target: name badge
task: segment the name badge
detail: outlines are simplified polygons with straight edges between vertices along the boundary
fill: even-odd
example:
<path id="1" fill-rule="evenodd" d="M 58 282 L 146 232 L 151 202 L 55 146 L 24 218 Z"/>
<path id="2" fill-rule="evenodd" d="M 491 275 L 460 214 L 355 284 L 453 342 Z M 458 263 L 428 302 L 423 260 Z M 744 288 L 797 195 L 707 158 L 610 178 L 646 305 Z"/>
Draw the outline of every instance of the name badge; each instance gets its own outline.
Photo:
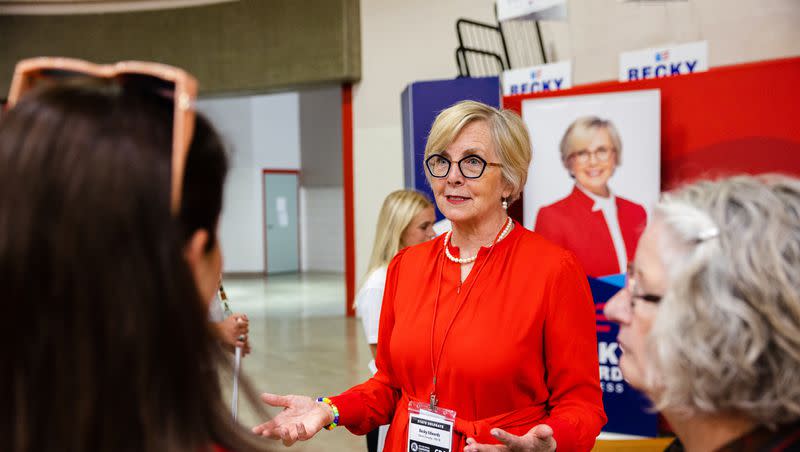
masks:
<path id="1" fill-rule="evenodd" d="M 407 452 L 452 452 L 453 430 L 455 418 L 455 411 L 437 408 L 432 411 L 428 404 L 411 401 L 409 407 L 408 443 Z"/>

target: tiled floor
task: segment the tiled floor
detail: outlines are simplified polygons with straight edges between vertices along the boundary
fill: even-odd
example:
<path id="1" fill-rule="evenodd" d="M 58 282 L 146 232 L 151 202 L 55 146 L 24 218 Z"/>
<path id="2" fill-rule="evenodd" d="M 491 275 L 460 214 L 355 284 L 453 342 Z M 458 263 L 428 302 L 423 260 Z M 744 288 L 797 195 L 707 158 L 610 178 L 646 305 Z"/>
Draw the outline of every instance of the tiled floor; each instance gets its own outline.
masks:
<path id="1" fill-rule="evenodd" d="M 224 280 L 224 286 L 230 302 L 231 309 L 242 311 L 252 317 L 282 317 L 301 318 L 327 316 L 343 317 L 345 310 L 344 300 L 345 294 L 344 275 L 337 273 L 294 273 L 263 276 L 227 276 Z"/>
<path id="2" fill-rule="evenodd" d="M 367 366 L 370 356 L 359 320 L 344 317 L 344 276 L 340 274 L 314 273 L 304 274 L 270 275 L 267 279 L 250 277 L 226 277 L 224 283 L 232 311 L 246 313 L 250 319 L 250 337 L 252 353 L 243 359 L 243 370 L 258 392 L 288 393 L 315 396 L 337 394 L 369 377 Z M 366 452 L 364 437 L 352 435 L 343 428 L 333 431 L 323 431 L 310 441 L 294 445 L 286 451 L 323 451 Z M 253 426 L 261 420 L 240 396 L 239 419 L 244 425 Z M 230 394 L 229 386 L 226 380 L 226 393 Z M 278 450 L 284 446 L 275 443 Z"/>

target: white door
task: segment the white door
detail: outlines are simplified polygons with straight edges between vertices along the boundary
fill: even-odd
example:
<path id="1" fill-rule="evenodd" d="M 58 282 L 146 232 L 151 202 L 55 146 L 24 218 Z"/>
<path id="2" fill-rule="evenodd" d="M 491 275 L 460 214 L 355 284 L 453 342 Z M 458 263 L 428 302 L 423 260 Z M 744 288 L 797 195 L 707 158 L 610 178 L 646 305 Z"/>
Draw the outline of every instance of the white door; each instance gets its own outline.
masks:
<path id="1" fill-rule="evenodd" d="M 298 241 L 298 175 L 294 173 L 276 173 L 266 172 L 263 174 L 264 200 L 266 237 L 265 250 L 266 262 L 265 267 L 267 273 L 299 272 Z"/>

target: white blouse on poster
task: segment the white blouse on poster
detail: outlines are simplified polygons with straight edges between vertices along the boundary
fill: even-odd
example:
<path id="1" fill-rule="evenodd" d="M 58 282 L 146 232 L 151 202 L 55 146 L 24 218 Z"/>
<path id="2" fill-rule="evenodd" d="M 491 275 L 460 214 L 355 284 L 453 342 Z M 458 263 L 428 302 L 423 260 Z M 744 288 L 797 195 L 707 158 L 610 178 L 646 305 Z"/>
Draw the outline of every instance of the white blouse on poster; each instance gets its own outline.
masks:
<path id="1" fill-rule="evenodd" d="M 625 244 L 622 235 L 617 213 L 616 198 L 609 188 L 609 197 L 600 197 L 586 189 L 579 184 L 575 185 L 587 196 L 594 201 L 592 211 L 602 211 L 606 223 L 612 239 L 618 262 L 619 268 L 619 273 L 624 273 L 627 269 L 627 256 Z"/>

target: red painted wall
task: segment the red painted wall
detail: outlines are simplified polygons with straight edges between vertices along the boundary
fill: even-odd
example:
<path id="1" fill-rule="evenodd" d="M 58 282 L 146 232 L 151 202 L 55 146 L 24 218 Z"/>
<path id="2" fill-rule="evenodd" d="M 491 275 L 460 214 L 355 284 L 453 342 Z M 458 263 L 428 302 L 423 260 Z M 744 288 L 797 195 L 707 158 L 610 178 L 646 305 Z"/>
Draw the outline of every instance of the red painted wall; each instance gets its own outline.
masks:
<path id="1" fill-rule="evenodd" d="M 345 236 L 345 273 L 346 295 L 345 302 L 346 314 L 349 318 L 355 315 L 353 304 L 355 297 L 355 247 L 354 202 L 353 155 L 353 125 L 352 102 L 352 85 L 345 83 L 342 87 L 342 117 L 343 157 L 343 176 Z"/>

